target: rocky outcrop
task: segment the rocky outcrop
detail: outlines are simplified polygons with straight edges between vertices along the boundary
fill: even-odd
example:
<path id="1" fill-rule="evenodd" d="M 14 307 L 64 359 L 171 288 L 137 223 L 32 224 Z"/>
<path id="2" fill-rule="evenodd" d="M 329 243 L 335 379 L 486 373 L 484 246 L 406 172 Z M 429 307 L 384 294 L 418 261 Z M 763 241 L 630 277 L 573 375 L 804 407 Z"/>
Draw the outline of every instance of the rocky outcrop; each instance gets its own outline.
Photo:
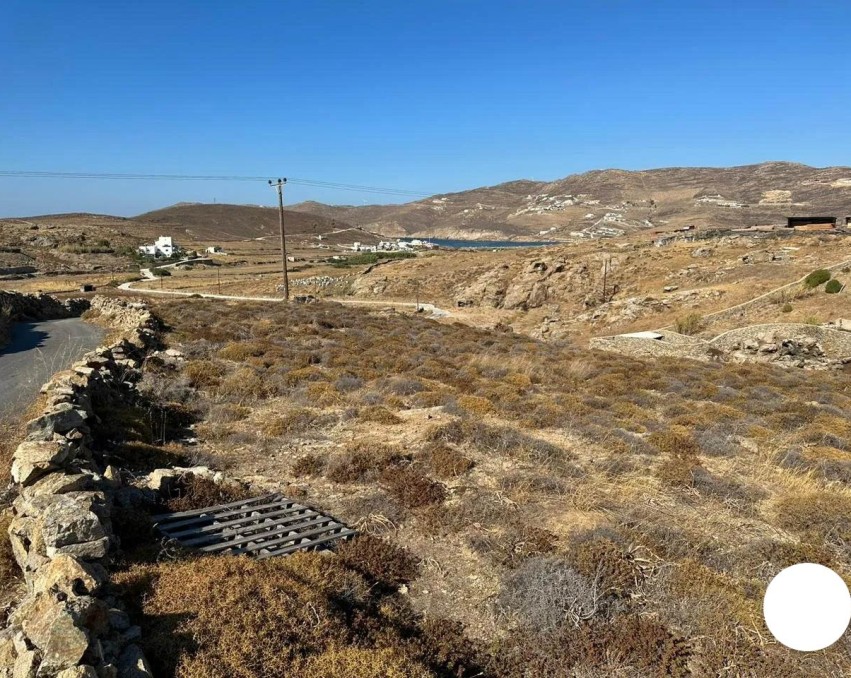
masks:
<path id="1" fill-rule="evenodd" d="M 671 311 L 675 309 L 686 309 L 690 307 L 695 307 L 708 300 L 714 301 L 722 298 L 725 293 L 721 290 L 692 290 L 677 292 L 675 286 L 669 286 L 665 290 L 665 296 L 657 297 L 653 296 L 629 297 L 604 303 L 576 316 L 573 320 L 578 321 L 610 325 L 628 322 L 633 322 L 647 316 Z"/>
<path id="2" fill-rule="evenodd" d="M 592 288 L 592 281 L 601 281 L 602 273 L 596 269 L 603 266 L 603 260 L 571 262 L 563 257 L 544 257 L 524 262 L 520 270 L 507 264 L 485 271 L 474 281 L 456 289 L 454 294 L 456 306 L 486 306 L 511 310 L 527 310 L 541 307 L 555 299 L 562 298 L 568 293 L 586 292 Z M 610 274 L 624 263 L 617 257 L 611 257 L 608 264 Z"/>
<path id="3" fill-rule="evenodd" d="M 140 628 L 132 626 L 121 602 L 106 592 L 108 558 L 116 543 L 110 517 L 120 484 L 117 475 L 91 446 L 103 412 L 95 412 L 91 404 L 100 391 L 109 390 L 113 396 L 131 397 L 135 382 L 141 377 L 141 364 L 156 341 L 156 319 L 142 303 L 96 297 L 91 303 L 101 318 L 128 332 L 127 336 L 113 345 L 96 349 L 66 371 L 58 373 L 41 389 L 46 397 L 45 411 L 28 423 L 26 439 L 18 445 L 12 461 L 12 475 L 18 495 L 12 505 L 13 517 L 8 531 L 14 555 L 27 583 L 27 595 L 14 610 L 0 636 L 0 678 L 56 676 L 65 677 L 150 676 L 147 663 L 136 642 L 140 636 Z"/>

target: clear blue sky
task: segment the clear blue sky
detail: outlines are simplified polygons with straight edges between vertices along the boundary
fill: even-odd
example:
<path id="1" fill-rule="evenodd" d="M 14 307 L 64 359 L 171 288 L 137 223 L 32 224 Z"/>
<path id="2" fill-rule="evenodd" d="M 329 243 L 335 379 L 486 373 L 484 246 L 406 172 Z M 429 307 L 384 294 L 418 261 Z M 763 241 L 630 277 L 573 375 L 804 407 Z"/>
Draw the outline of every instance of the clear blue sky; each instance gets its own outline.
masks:
<path id="1" fill-rule="evenodd" d="M 681 165 L 727 165 L 786 159 L 817 165 L 851 164 L 851 2 L 785 1 L 584 0 L 580 1 L 408 0 L 267 2 L 225 1 L 1 0 L 0 19 L 0 170 L 33 170 L 290 176 L 436 193 L 522 178 L 551 179 L 594 168 L 644 168 Z M 273 204 L 273 192 L 262 183 L 60 180 L 0 177 L 0 215 L 18 215 L 68 211 L 91 211 L 129 215 L 182 200 Z M 400 201 L 397 197 L 291 186 L 287 202 L 309 199 L 351 204 Z"/>

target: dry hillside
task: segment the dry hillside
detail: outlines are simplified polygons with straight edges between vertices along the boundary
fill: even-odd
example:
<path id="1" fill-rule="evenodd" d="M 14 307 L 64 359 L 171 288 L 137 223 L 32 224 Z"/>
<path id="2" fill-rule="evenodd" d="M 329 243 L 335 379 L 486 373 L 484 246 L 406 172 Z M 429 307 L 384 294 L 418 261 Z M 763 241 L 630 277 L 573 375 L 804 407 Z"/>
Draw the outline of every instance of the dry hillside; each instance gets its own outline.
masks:
<path id="1" fill-rule="evenodd" d="M 733 234 L 655 246 L 647 233 L 626 238 L 590 240 L 550 247 L 492 251 L 439 251 L 422 253 L 415 258 L 376 264 L 330 265 L 319 257 L 298 262 L 290 273 L 294 292 L 371 304 L 428 302 L 447 312 L 446 322 L 460 321 L 477 327 L 506 327 L 537 338 L 585 340 L 589 337 L 674 326 L 683 317 L 699 316 L 705 320 L 701 328 L 707 336 L 742 325 L 773 322 L 820 323 L 851 317 L 851 298 L 845 286 L 836 294 L 827 294 L 824 285 L 811 289 L 794 283 L 816 269 L 839 265 L 833 276 L 841 286 L 851 281 L 851 239 L 838 234 Z M 140 282 L 138 289 L 163 287 L 172 291 L 277 296 L 281 276 L 275 259 L 272 264 L 250 268 L 231 267 L 218 273 L 210 270 L 177 271 L 165 281 Z M 732 315 L 712 315 L 787 285 L 786 289 Z"/>
<path id="2" fill-rule="evenodd" d="M 245 484 L 248 492 L 276 490 L 338 516 L 365 534 L 340 550 L 340 558 L 309 556 L 264 562 L 158 553 L 138 514 L 119 527 L 133 565 L 116 578 L 143 628 L 142 640 L 160 675 L 211 678 L 290 675 L 300 677 L 483 676 L 528 678 L 546 676 L 840 676 L 851 670 L 847 637 L 825 652 L 796 653 L 776 643 L 762 622 L 761 601 L 766 585 L 781 568 L 799 561 L 824 562 L 850 581 L 851 435 L 846 375 L 783 371 L 768 366 L 636 360 L 506 333 L 327 304 L 276 306 L 192 300 L 162 304 L 158 310 L 170 328 L 163 340 L 178 353 L 149 361 L 141 390 L 180 418 L 194 417 L 198 446 L 183 447 L 144 430 L 144 414 L 115 454 L 120 463 L 141 473 L 166 461 L 204 461 Z M 172 508 L 226 497 L 190 484 Z"/>
<path id="3" fill-rule="evenodd" d="M 601 170 L 574 175 L 552 182 L 518 181 L 456 193 L 442 194 L 400 205 L 346 206 L 335 207 L 312 202 L 296 205 L 291 208 L 344 221 L 386 234 L 460 238 L 520 238 L 565 239 L 578 232 L 593 235 L 694 224 L 700 228 L 731 228 L 781 222 L 789 215 L 825 214 L 843 217 L 851 213 L 851 167 L 815 168 L 795 163 L 775 162 L 728 168 L 672 168 L 641 171 Z"/>
<path id="4" fill-rule="evenodd" d="M 176 239 L 206 242 L 223 242 L 256 239 L 279 239 L 279 213 L 277 208 L 246 205 L 184 203 L 136 216 L 133 220 L 159 232 L 172 234 Z M 369 244 L 375 240 L 374 236 L 356 229 L 340 218 L 333 218 L 286 209 L 285 214 L 285 223 L 288 239 L 296 243 L 316 241 L 320 235 L 325 243 L 334 243 L 342 240 L 349 243 L 359 240 Z"/>
<path id="5" fill-rule="evenodd" d="M 20 218 L 0 219 L 0 275 L 41 272 L 54 274 L 67 273 L 126 270 L 132 263 L 131 252 L 144 240 L 131 221 L 120 217 L 90 214 L 61 214 Z"/>

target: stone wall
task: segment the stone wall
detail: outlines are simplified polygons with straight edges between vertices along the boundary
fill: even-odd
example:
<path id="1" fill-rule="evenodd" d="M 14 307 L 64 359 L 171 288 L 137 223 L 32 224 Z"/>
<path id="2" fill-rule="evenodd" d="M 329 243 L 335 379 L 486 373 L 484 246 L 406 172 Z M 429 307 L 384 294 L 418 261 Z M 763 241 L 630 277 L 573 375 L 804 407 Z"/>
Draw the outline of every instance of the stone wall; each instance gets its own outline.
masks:
<path id="1" fill-rule="evenodd" d="M 827 358 L 841 359 L 851 356 L 851 332 L 815 325 L 788 323 L 773 323 L 745 327 L 724 332 L 711 340 L 709 345 L 722 349 L 730 349 L 748 342 L 758 342 L 767 343 L 785 338 L 798 337 L 806 337 L 816 340 L 822 347 Z"/>
<path id="2" fill-rule="evenodd" d="M 783 299 L 786 293 L 800 289 L 806 277 L 803 278 L 775 289 L 742 303 L 703 316 L 704 323 L 708 326 L 718 322 L 744 317 L 746 312 L 763 305 L 776 302 Z M 851 260 L 847 260 L 823 267 L 827 270 L 834 271 L 851 266 Z M 665 327 L 672 330 L 673 325 Z"/>
<path id="3" fill-rule="evenodd" d="M 769 363 L 784 367 L 795 367 L 807 369 L 835 369 L 851 362 L 851 333 L 830 327 L 788 323 L 776 323 L 744 327 L 728 331 L 708 341 L 661 330 L 662 339 L 649 339 L 620 335 L 594 338 L 589 341 L 590 348 L 617 352 L 634 357 L 670 357 L 737 362 L 756 362 Z"/>
<path id="4" fill-rule="evenodd" d="M 708 359 L 708 343 L 698 338 L 678 334 L 673 332 L 661 331 L 663 339 L 649 339 L 620 335 L 592 338 L 589 343 L 590 348 L 620 353 L 634 357 L 668 357 L 701 359 Z"/>
<path id="5" fill-rule="evenodd" d="M 17 276 L 35 273 L 38 271 L 37 267 L 28 265 L 26 266 L 14 266 L 0 267 L 0 276 Z"/>
<path id="6" fill-rule="evenodd" d="M 43 320 L 65 318 L 79 315 L 89 307 L 89 301 L 85 299 L 73 299 L 61 300 L 48 294 L 25 294 L 0 290 L 0 309 L 5 309 L 13 321 L 30 320 Z"/>
<path id="7" fill-rule="evenodd" d="M 109 327 L 131 332 L 141 329 L 157 329 L 157 322 L 146 303 L 137 300 L 97 295 L 91 299 L 89 308 L 86 314 L 86 319 L 94 321 Z"/>
<path id="8" fill-rule="evenodd" d="M 115 545 L 110 516 L 120 485 L 120 475 L 92 448 L 93 434 L 108 412 L 95 412 L 91 404 L 100 391 L 115 397 L 131 398 L 135 383 L 141 376 L 141 364 L 156 342 L 156 320 L 142 303 L 97 297 L 91 302 L 103 319 L 113 318 L 126 335 L 114 344 L 91 351 L 68 370 L 56 374 L 42 389 L 47 403 L 41 415 L 27 423 L 27 438 L 18 445 L 12 461 L 12 477 L 17 496 L 12 505 L 13 518 L 8 531 L 15 557 L 24 575 L 28 593 L 8 618 L 7 627 L 0 632 L 0 678 L 56 676 L 63 678 L 139 678 L 151 675 L 137 642 L 141 629 L 132 625 L 121 603 L 106 591 L 108 558 Z"/>

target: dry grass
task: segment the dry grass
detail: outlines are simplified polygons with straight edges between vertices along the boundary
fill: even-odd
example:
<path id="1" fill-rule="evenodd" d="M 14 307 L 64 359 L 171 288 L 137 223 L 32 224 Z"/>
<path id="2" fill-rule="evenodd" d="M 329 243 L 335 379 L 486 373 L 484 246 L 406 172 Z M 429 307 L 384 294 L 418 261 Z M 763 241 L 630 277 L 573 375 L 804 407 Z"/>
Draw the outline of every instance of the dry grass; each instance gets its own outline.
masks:
<path id="1" fill-rule="evenodd" d="M 175 512 L 186 511 L 203 508 L 214 505 L 228 503 L 257 496 L 257 494 L 237 485 L 218 484 L 207 478 L 189 473 L 178 478 L 171 488 L 171 493 L 166 502 L 167 510 Z"/>
<path id="2" fill-rule="evenodd" d="M 440 478 L 445 479 L 449 479 L 464 475 L 475 466 L 475 462 L 467 457 L 457 450 L 440 443 L 432 443 L 427 448 L 424 455 L 428 463 L 436 475 Z"/>
<path id="3" fill-rule="evenodd" d="M 7 536 L 12 517 L 10 510 L 3 510 L 0 514 L 0 586 L 4 589 L 10 588 L 13 583 L 21 578 L 21 572 L 14 557 L 11 544 Z"/>
<path id="4" fill-rule="evenodd" d="M 379 572 L 374 560 L 396 562 L 379 544 L 341 546 L 375 553 L 342 563 L 367 585 L 389 592 L 405 582 L 413 609 L 448 616 L 462 628 L 439 651 L 447 656 L 459 637 L 503 639 L 465 653 L 461 665 L 485 667 L 483 675 L 526 677 L 530 675 L 781 675 L 840 675 L 851 667 L 839 648 L 804 657 L 762 642 L 769 637 L 758 610 L 763 590 L 780 567 L 803 559 L 824 562 L 850 578 L 851 494 L 846 456 L 851 452 L 850 399 L 841 374 L 782 371 L 770 367 L 671 360 L 645 361 L 583 351 L 566 344 L 537 342 L 523 336 L 327 304 L 281 307 L 241 305 L 226 309 L 202 301 L 163 306 L 172 343 L 190 346 L 198 368 L 197 408 L 206 442 L 239 473 L 288 486 L 297 476 L 299 490 L 331 512 L 423 565 L 405 575 Z M 293 648 L 306 663 L 288 666 L 289 676 L 308 669 L 337 675 L 346 656 L 360 672 L 436 670 L 396 641 L 378 645 L 358 635 L 357 618 L 393 636 L 398 619 L 358 611 L 340 637 L 329 637 L 324 660 L 302 651 L 299 638 L 279 642 L 285 656 Z M 550 559 L 574 573 L 561 580 L 544 567 L 548 581 L 589 581 L 598 598 L 591 615 L 582 612 L 545 630 L 522 620 L 549 618 L 543 599 L 527 610 L 493 607 L 501 592 L 522 581 L 512 577 Z M 179 661 L 224 661 L 207 645 L 179 650 Z M 336 628 L 317 605 L 322 628 Z M 329 586 L 349 590 L 329 572 Z"/>
<path id="5" fill-rule="evenodd" d="M 376 479 L 386 467 L 400 458 L 399 452 L 387 446 L 371 442 L 357 442 L 350 446 L 344 454 L 334 459 L 329 465 L 327 477 L 334 482 L 341 483 L 349 483 Z"/>
<path id="6" fill-rule="evenodd" d="M 446 497 L 446 490 L 441 484 L 431 480 L 418 468 L 413 466 L 398 466 L 394 465 L 385 469 L 380 476 L 380 484 L 403 506 L 410 509 L 438 503 Z"/>
<path id="7" fill-rule="evenodd" d="M 308 476 L 318 476 L 322 474 L 326 467 L 326 461 L 322 458 L 313 454 L 307 454 L 293 462 L 291 469 L 292 475 L 297 478 Z"/>

